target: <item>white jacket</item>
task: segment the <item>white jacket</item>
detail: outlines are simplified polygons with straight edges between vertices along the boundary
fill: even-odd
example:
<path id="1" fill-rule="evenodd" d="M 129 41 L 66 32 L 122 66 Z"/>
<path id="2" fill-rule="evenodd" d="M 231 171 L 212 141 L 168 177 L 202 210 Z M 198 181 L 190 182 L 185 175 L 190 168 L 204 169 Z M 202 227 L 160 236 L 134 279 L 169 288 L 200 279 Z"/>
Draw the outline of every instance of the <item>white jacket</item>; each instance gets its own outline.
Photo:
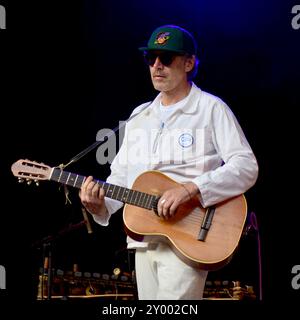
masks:
<path id="1" fill-rule="evenodd" d="M 138 175 L 148 170 L 159 170 L 178 182 L 194 182 L 199 188 L 201 195 L 200 200 L 203 206 L 206 207 L 243 193 L 255 184 L 258 173 L 258 167 L 256 159 L 237 120 L 227 105 L 220 99 L 203 91 L 193 84 L 188 97 L 184 99 L 184 104 L 171 113 L 164 123 L 160 120 L 160 104 L 161 94 L 147 107 L 143 104 L 136 108 L 132 114 L 141 113 L 127 123 L 123 143 L 111 166 L 111 175 L 107 178 L 107 182 L 121 186 L 130 188 Z M 123 203 L 106 198 L 106 204 L 109 214 L 105 219 L 94 216 L 95 221 L 103 225 L 107 225 L 110 215 L 122 207 Z"/>

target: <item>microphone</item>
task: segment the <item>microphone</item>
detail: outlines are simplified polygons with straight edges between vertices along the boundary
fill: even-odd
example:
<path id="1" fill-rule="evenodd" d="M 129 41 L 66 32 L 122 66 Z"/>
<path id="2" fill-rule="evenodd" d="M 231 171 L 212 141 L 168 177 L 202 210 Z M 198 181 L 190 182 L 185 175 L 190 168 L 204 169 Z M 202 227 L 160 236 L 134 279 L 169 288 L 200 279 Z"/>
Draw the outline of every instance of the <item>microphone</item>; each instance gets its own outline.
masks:
<path id="1" fill-rule="evenodd" d="M 86 224 L 87 230 L 89 234 L 93 233 L 93 231 L 89 220 L 88 215 L 85 208 L 83 206 L 82 208 L 82 212 L 85 224 Z"/>

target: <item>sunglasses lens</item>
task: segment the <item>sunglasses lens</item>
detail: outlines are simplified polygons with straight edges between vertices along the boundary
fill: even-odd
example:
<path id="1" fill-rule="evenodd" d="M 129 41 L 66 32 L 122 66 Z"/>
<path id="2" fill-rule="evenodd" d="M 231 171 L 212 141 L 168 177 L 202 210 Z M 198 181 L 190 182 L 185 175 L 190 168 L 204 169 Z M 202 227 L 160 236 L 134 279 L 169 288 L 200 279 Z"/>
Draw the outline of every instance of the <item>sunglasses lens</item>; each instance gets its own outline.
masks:
<path id="1" fill-rule="evenodd" d="M 174 54 L 170 53 L 166 53 L 168 52 L 164 53 L 160 56 L 160 60 L 163 65 L 168 66 L 172 63 L 175 56 Z"/>
<path id="2" fill-rule="evenodd" d="M 158 53 L 149 52 L 145 52 L 144 54 L 144 58 L 146 63 L 151 66 L 153 66 L 157 58 L 158 57 L 160 61 L 164 66 L 168 66 L 172 63 L 175 56 L 173 53 L 169 52 L 164 52 L 157 54 Z"/>
<path id="3" fill-rule="evenodd" d="M 157 57 L 158 56 L 150 52 L 145 52 L 144 55 L 144 59 L 147 64 L 151 66 L 153 66 Z"/>

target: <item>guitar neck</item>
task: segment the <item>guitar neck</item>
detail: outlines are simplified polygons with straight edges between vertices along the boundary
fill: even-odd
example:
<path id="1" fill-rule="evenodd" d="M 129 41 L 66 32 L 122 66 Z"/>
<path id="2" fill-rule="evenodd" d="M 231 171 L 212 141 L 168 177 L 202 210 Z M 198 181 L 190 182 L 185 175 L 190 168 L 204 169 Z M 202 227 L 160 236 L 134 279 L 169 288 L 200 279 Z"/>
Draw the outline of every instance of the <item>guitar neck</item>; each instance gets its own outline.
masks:
<path id="1" fill-rule="evenodd" d="M 147 209 L 152 210 L 156 210 L 158 200 L 157 196 L 131 189 L 104 182 L 100 180 L 94 180 L 100 187 L 104 189 L 106 197 L 126 203 Z M 87 177 L 62 170 L 59 168 L 53 168 L 52 173 L 49 180 L 55 181 L 66 185 L 80 189 Z"/>

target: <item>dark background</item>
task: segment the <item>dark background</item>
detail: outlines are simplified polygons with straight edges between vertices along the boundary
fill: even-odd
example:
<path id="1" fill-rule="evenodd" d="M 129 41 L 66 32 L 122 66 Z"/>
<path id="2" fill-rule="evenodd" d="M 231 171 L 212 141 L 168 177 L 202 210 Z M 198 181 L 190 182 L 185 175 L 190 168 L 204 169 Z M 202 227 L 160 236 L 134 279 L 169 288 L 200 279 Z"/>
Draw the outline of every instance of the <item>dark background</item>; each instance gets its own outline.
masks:
<path id="1" fill-rule="evenodd" d="M 298 150 L 297 131 L 300 80 L 300 30 L 294 30 L 291 25 L 293 7 L 298 1 L 251 0 L 212 1 L 180 0 L 143 2 L 139 1 L 81 1 L 1 1 L 7 12 L 7 30 L 0 30 L 0 53 L 1 171 L 2 191 L 0 235 L 0 264 L 5 266 L 7 274 L 7 291 L 0 293 L 10 300 L 20 295 L 24 304 L 30 307 L 35 295 L 37 269 L 41 266 L 42 252 L 39 246 L 32 246 L 45 237 L 56 234 L 70 224 L 80 222 L 82 217 L 77 190 L 70 190 L 71 205 L 66 205 L 63 191 L 57 184 L 46 182 L 37 187 L 18 184 L 10 170 L 11 164 L 22 157 L 44 163 L 52 167 L 65 162 L 93 142 L 99 129 L 114 127 L 127 118 L 134 107 L 155 97 L 148 71 L 137 48 L 145 44 L 154 28 L 164 24 L 177 24 L 190 30 L 197 40 L 199 47 L 200 68 L 195 83 L 204 90 L 221 97 L 235 113 L 258 159 L 260 172 L 256 186 L 246 193 L 249 212 L 255 212 L 258 220 L 262 247 L 263 285 L 263 299 L 265 306 L 274 301 L 294 304 L 300 292 L 291 288 L 292 266 L 300 264 L 299 245 L 299 213 L 297 207 Z M 85 228 L 73 231 L 58 239 L 53 245 L 54 267 L 71 270 L 74 263 L 78 263 L 82 271 L 110 273 L 115 266 L 129 268 L 121 212 L 113 216 L 109 227 L 102 227 L 91 221 L 94 233 L 89 236 Z M 252 232 L 242 243 L 231 264 L 215 277 L 244 280 L 258 284 L 256 232 Z M 94 150 L 83 159 L 69 167 L 70 171 L 103 179 L 109 174 L 109 165 L 98 166 Z"/>

